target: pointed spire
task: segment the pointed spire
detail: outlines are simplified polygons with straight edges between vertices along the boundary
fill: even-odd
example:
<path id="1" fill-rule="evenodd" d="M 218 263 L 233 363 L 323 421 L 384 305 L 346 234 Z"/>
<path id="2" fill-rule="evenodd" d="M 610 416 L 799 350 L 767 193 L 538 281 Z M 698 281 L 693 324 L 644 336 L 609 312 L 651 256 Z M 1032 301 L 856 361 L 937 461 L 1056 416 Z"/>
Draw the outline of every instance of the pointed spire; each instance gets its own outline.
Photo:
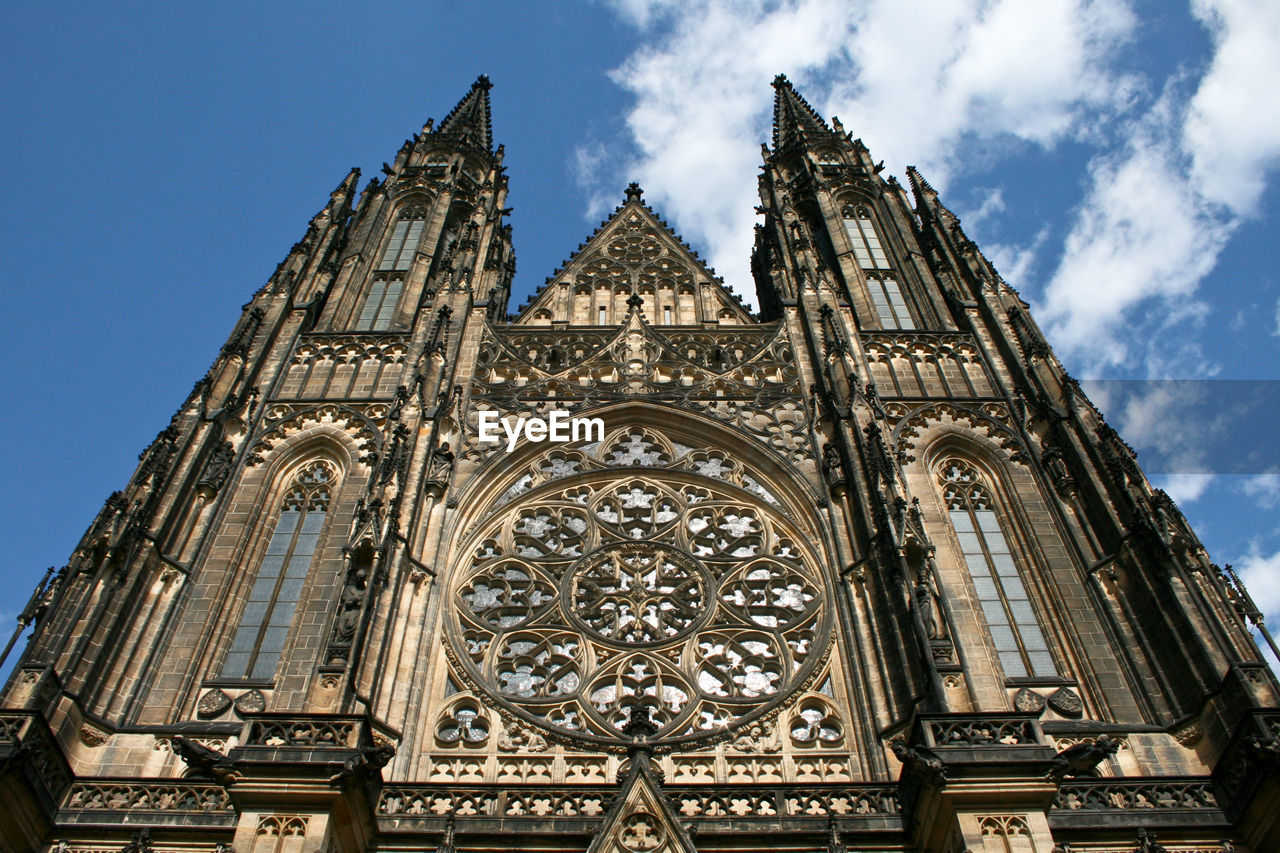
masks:
<path id="1" fill-rule="evenodd" d="M 783 74 L 779 74 L 773 81 L 775 91 L 773 137 L 773 147 L 775 151 L 780 148 L 802 140 L 805 136 L 815 134 L 830 134 L 831 131 L 822 118 L 794 88 L 790 81 Z"/>
<path id="2" fill-rule="evenodd" d="M 351 169 L 347 176 L 340 183 L 331 194 L 331 201 L 336 204 L 341 199 L 349 197 L 355 192 L 361 172 L 360 168 L 356 167 Z"/>
<path id="3" fill-rule="evenodd" d="M 928 182 L 921 174 L 916 167 L 908 165 L 907 170 L 908 177 L 918 204 L 927 197 L 932 200 L 937 198 L 937 193 Z"/>
<path id="4" fill-rule="evenodd" d="M 456 134 L 463 140 L 486 151 L 492 150 L 492 133 L 491 128 L 489 90 L 493 87 L 487 75 L 481 75 L 473 84 L 470 90 L 440 123 L 434 132 L 438 134 Z"/>
<path id="5" fill-rule="evenodd" d="M 907 173 L 918 210 L 934 215 L 948 228 L 958 226 L 959 220 L 939 199 L 937 192 L 914 166 L 907 166 Z"/>

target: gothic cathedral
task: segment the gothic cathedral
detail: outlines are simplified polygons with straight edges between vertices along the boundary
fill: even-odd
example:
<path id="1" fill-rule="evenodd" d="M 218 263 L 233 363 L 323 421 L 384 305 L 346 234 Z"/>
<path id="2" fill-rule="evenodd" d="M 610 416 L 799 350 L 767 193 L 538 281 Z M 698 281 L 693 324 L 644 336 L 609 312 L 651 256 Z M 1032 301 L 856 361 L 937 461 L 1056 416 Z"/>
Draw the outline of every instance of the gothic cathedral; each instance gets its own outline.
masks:
<path id="1" fill-rule="evenodd" d="M 658 216 L 633 183 L 614 212 L 516 313 L 507 310 L 514 267 L 502 146 L 491 145 L 490 82 L 482 76 L 440 124 L 428 122 L 363 189 L 349 173 L 244 312 L 212 367 L 146 451 L 127 488 L 110 496 L 65 566 L 40 586 L 23 616 L 35 629 L 0 701 L 0 849 L 49 853 L 315 853 L 509 851 L 619 853 L 921 851 L 955 852 L 1280 851 L 1280 688 L 1249 634 L 1259 615 L 1233 573 L 1215 566 L 1169 496 L 1151 487 L 1127 446 L 1064 371 L 1017 292 L 1002 280 L 917 170 L 902 187 L 835 118 L 828 124 L 782 76 L 775 80 L 773 140 L 764 147 L 752 268 L 760 312 L 754 314 Z M 487 441 L 482 421 L 505 424 Z"/>

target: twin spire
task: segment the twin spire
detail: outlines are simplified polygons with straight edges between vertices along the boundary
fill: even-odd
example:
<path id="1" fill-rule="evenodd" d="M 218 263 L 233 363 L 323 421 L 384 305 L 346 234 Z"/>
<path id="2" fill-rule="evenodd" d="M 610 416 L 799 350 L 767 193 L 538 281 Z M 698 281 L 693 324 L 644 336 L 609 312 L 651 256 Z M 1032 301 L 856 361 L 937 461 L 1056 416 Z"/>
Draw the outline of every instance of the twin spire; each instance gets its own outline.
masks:
<path id="1" fill-rule="evenodd" d="M 818 113 L 795 89 L 785 75 L 779 73 L 772 83 L 775 93 L 773 119 L 772 147 L 776 151 L 818 134 L 831 134 L 832 130 Z M 487 151 L 492 150 L 492 131 L 489 92 L 493 85 L 486 75 L 480 75 L 469 91 L 435 128 L 434 133 L 455 135 L 459 140 Z"/>

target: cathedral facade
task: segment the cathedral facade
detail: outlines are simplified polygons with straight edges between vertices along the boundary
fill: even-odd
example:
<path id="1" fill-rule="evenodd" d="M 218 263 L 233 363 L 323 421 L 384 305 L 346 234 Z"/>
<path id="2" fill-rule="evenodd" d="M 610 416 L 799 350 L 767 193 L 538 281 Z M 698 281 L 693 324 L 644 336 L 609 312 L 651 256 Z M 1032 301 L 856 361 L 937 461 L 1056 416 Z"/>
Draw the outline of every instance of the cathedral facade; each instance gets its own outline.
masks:
<path id="1" fill-rule="evenodd" d="M 940 851 L 1264 851 L 1280 849 L 1280 688 L 1249 634 L 1260 615 L 1233 574 L 1213 564 L 1174 503 L 1145 479 L 1131 451 L 1063 369 L 1018 294 L 998 276 L 921 174 L 885 178 L 865 147 L 778 77 L 752 263 L 760 312 L 753 313 L 630 187 L 611 215 L 517 312 L 507 306 L 514 269 L 502 148 L 491 143 L 489 80 L 481 78 L 439 125 L 430 122 L 363 188 L 348 174 L 243 314 L 212 366 L 23 615 L 35 629 L 0 699 L 0 849 L 67 853 L 356 853 L 360 851 Z"/>

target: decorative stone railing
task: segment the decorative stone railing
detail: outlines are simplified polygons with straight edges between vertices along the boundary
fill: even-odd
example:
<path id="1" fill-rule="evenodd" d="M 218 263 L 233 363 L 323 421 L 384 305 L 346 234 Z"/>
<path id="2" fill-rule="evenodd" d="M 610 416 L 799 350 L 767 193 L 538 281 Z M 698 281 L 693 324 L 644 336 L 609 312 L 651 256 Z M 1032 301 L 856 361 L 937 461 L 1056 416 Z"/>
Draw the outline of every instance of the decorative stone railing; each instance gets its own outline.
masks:
<path id="1" fill-rule="evenodd" d="M 142 811 L 198 813 L 218 813 L 235 814 L 228 792 L 220 785 L 167 781 L 114 780 L 110 781 L 96 780 L 73 783 L 63 801 L 61 811 L 124 811 L 135 813 Z"/>
<path id="2" fill-rule="evenodd" d="M 720 819 L 758 819 L 776 821 L 782 818 L 856 821 L 860 819 L 899 822 L 900 814 L 897 785 L 845 786 L 810 785 L 802 786 L 746 786 L 721 789 L 715 786 L 667 786 L 662 788 L 680 817 L 700 821 Z M 615 787 L 589 786 L 568 788 L 503 786 L 391 785 L 383 788 L 375 810 L 379 818 L 416 823 L 450 818 L 503 819 L 521 818 L 600 819 L 619 790 Z"/>
<path id="3" fill-rule="evenodd" d="M 1105 811 L 1147 809 L 1217 809 L 1219 805 L 1210 782 L 1205 779 L 1198 779 L 1102 778 L 1088 780 L 1076 779 L 1063 782 L 1052 806 L 1053 810 L 1070 811 Z"/>

